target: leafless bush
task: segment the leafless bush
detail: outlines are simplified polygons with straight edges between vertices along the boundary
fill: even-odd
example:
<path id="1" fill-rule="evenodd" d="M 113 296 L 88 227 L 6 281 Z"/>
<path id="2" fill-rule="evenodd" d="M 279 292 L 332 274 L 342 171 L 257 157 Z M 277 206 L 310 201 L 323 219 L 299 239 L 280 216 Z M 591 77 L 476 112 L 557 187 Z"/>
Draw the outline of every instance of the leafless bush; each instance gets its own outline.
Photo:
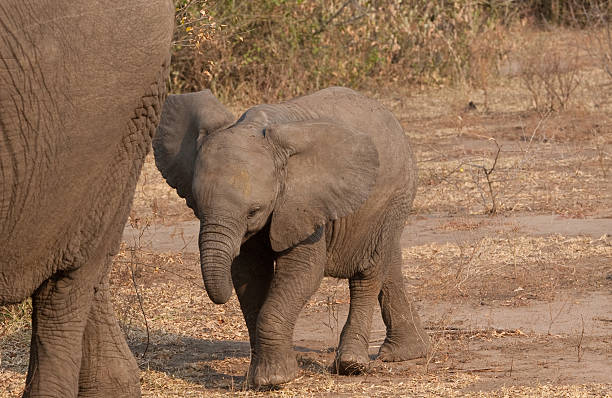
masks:
<path id="1" fill-rule="evenodd" d="M 612 5 L 608 2 L 602 3 L 583 11 L 588 21 L 589 43 L 586 47 L 591 57 L 597 61 L 601 69 L 605 72 L 608 77 L 608 91 L 612 82 Z M 604 95 L 600 95 L 599 103 L 609 103 L 610 92 Z"/>
<path id="2" fill-rule="evenodd" d="M 437 321 L 434 326 L 428 328 L 430 337 L 430 347 L 426 354 L 424 372 L 429 373 L 432 364 L 443 362 L 448 356 L 450 342 L 447 338 L 451 323 L 451 312 L 447 310 Z"/>
<path id="3" fill-rule="evenodd" d="M 485 112 L 489 112 L 489 92 L 490 88 L 498 74 L 498 64 L 509 54 L 508 29 L 504 26 L 499 24 L 479 34 L 474 36 L 469 47 L 469 71 L 465 74 L 468 82 L 472 87 L 483 91 L 484 99 L 483 107 Z"/>
<path id="4" fill-rule="evenodd" d="M 138 235 L 134 237 L 131 244 L 125 244 L 122 251 L 124 255 L 120 255 L 114 262 L 121 267 L 126 279 L 130 280 L 134 290 L 134 294 L 124 298 L 116 304 L 118 308 L 118 315 L 122 330 L 127 337 L 130 337 L 133 322 L 141 315 L 144 323 L 146 336 L 145 347 L 140 357 L 144 358 L 148 350 L 150 342 L 150 335 L 149 324 L 146 313 L 144 308 L 143 297 L 139 288 L 137 281 L 144 268 L 143 262 L 140 258 L 144 242 L 143 237 L 150 226 L 150 220 L 142 220 L 133 213 L 129 216 L 129 222 L 131 227 L 138 231 Z"/>
<path id="5" fill-rule="evenodd" d="M 609 170 L 612 163 L 612 153 L 609 147 L 612 147 L 612 138 L 602 132 L 601 132 L 599 128 L 592 128 L 591 131 L 592 140 L 597 158 L 597 163 L 601 172 L 603 178 L 606 179 L 608 176 Z"/>
<path id="6" fill-rule="evenodd" d="M 577 362 L 581 362 L 584 351 L 583 343 L 584 337 L 584 325 L 585 327 L 584 318 L 582 314 L 581 317 L 581 330 L 580 334 L 577 339 L 576 344 L 577 358 Z"/>
<path id="7" fill-rule="evenodd" d="M 326 298 L 325 305 L 327 308 L 328 321 L 323 324 L 328 328 L 330 333 L 333 337 L 334 345 L 334 361 L 338 360 L 335 350 L 337 349 L 339 343 L 340 337 L 340 326 L 338 310 L 338 285 L 341 280 L 337 279 L 335 281 L 335 286 L 332 291 L 328 294 Z M 339 365 L 336 361 L 333 366 L 338 369 Z"/>
<path id="8" fill-rule="evenodd" d="M 600 53 L 600 61 L 603 69 L 608 75 L 612 81 L 612 29 L 609 21 L 607 21 L 604 28 L 602 33 L 596 36 L 597 41 L 599 45 Z"/>
<path id="9" fill-rule="evenodd" d="M 579 58 L 577 52 L 570 54 L 563 53 L 560 49 L 547 46 L 541 40 L 525 49 L 521 56 L 521 68 L 519 76 L 524 86 L 531 94 L 534 108 L 543 112 L 564 110 L 569 106 L 573 95 L 581 83 Z"/>
<path id="10" fill-rule="evenodd" d="M 576 27 L 582 27 L 591 23 L 590 15 L 596 10 L 608 5 L 609 0 L 511 0 L 521 11 L 524 16 L 531 16 L 541 23 L 548 24 L 562 25 Z"/>
<path id="11" fill-rule="evenodd" d="M 479 190 L 482 201 L 489 214 L 496 214 L 498 208 L 497 199 L 497 193 L 495 188 L 496 182 L 492 176 L 496 168 L 501 151 L 501 147 L 493 137 L 489 139 L 494 142 L 497 148 L 494 157 L 490 160 L 491 166 L 487 167 L 485 159 L 483 158 L 480 163 L 473 163 L 471 162 L 466 164 L 470 169 L 473 181 Z M 486 204 L 490 200 L 490 205 Z"/>
<path id="12" fill-rule="evenodd" d="M 603 4 L 590 10 L 588 14 L 592 26 L 596 31 L 591 33 L 595 41 L 598 52 L 598 56 L 602 69 L 606 72 L 610 79 L 612 79 L 612 21 L 611 23 L 612 6 L 608 3 L 604 6 Z"/>

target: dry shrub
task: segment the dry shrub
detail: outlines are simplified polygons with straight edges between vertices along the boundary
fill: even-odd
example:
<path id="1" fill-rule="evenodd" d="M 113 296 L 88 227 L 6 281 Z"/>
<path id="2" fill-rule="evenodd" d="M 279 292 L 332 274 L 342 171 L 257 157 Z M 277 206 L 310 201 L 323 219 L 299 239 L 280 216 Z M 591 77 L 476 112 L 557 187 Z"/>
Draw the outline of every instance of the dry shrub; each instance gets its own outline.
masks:
<path id="1" fill-rule="evenodd" d="M 515 0 L 507 3 L 515 3 L 521 10 L 524 16 L 534 17 L 539 23 L 583 27 L 588 25 L 592 22 L 591 17 L 593 13 L 605 8 L 610 11 L 609 4 L 609 0 Z"/>
<path id="2" fill-rule="evenodd" d="M 366 88 L 390 84 L 441 84 L 453 81 L 468 81 L 472 62 L 478 63 L 481 75 L 499 55 L 494 42 L 501 36 L 488 31 L 499 32 L 508 14 L 498 2 L 476 2 L 465 0 L 455 0 L 447 2 L 413 1 L 408 4 L 395 0 L 353 0 L 283 1 L 279 0 L 207 2 L 203 0 L 180 0 L 176 41 L 182 44 L 186 36 L 190 45 L 176 44 L 173 62 L 172 90 L 176 92 L 210 88 L 222 99 L 242 102 L 268 100 L 290 97 L 332 85 Z M 480 43 L 478 49 L 471 49 L 476 40 Z M 193 26 L 202 23 L 205 28 L 198 30 Z"/>
<path id="3" fill-rule="evenodd" d="M 522 83 L 531 95 L 533 104 L 536 110 L 544 112 L 564 110 L 568 108 L 573 95 L 582 82 L 580 72 L 581 66 L 577 48 L 560 47 L 546 40 L 538 38 L 533 40 L 530 44 L 520 51 L 520 70 L 518 74 Z"/>
<path id="4" fill-rule="evenodd" d="M 196 73 L 195 64 L 202 45 L 205 42 L 213 40 L 218 29 L 217 25 L 212 19 L 208 13 L 207 9 L 208 3 L 206 0 L 175 0 L 174 2 L 176 11 L 175 16 L 176 24 L 174 33 L 172 53 L 172 60 L 170 76 L 170 85 L 173 92 L 189 91 L 193 87 L 187 86 L 188 82 L 192 81 Z"/>
<path id="5" fill-rule="evenodd" d="M 506 58 L 510 50 L 510 45 L 509 40 L 512 36 L 510 30 L 506 27 L 502 25 L 495 25 L 472 38 L 469 48 L 468 70 L 465 74 L 467 79 L 467 83 L 473 88 L 482 90 L 484 95 L 484 111 L 489 111 L 489 87 L 494 83 L 494 79 L 499 73 L 499 62 Z"/>
<path id="6" fill-rule="evenodd" d="M 588 24 L 588 32 L 591 44 L 587 46 L 590 56 L 597 60 L 601 69 L 605 72 L 608 78 L 607 88 L 601 88 L 608 91 L 604 93 L 599 93 L 599 101 L 602 105 L 610 103 L 610 83 L 612 83 L 612 4 L 606 3 L 591 8 L 587 14 Z"/>
<path id="7" fill-rule="evenodd" d="M 172 92 L 190 91 L 209 88 L 224 101 L 241 104 L 264 101 L 275 101 L 332 85 L 342 85 L 360 89 L 377 88 L 387 85 L 444 84 L 461 81 L 484 91 L 486 109 L 487 89 L 498 62 L 507 52 L 505 42 L 512 38 L 508 28 L 518 21 L 545 22 L 583 27 L 592 23 L 596 11 L 601 18 L 609 17 L 609 6 L 603 0 L 530 0 L 490 0 L 486 1 L 454 0 L 444 2 L 385 0 L 321 0 L 311 1 L 265 0 L 258 1 L 226 0 L 211 2 L 204 0 L 175 0 L 177 20 L 171 82 Z M 563 82 L 549 82 L 548 87 L 533 89 L 543 91 L 557 103 L 565 104 L 574 87 L 574 78 L 566 65 L 547 66 L 547 76 L 562 76 Z"/>
<path id="8" fill-rule="evenodd" d="M 612 80 L 612 29 L 611 24 L 609 20 L 605 20 L 603 27 L 600 31 L 594 34 L 598 48 L 599 59 L 600 59 L 602 69 L 607 73 L 608 77 Z"/>
<path id="9" fill-rule="evenodd" d="M 591 143 L 595 151 L 597 163 L 603 179 L 607 179 L 608 177 L 609 170 L 612 164 L 612 135 L 604 132 L 598 127 L 591 128 Z"/>

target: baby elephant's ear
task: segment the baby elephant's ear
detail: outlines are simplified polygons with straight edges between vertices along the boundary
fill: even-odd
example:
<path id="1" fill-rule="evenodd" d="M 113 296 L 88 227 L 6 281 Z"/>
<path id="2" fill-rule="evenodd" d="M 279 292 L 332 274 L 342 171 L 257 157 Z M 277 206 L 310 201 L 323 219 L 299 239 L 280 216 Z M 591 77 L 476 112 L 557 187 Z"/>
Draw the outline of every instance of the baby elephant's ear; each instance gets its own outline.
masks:
<path id="1" fill-rule="evenodd" d="M 279 162 L 284 164 L 284 183 L 274 208 L 270 228 L 270 240 L 274 251 L 285 250 L 303 241 L 327 222 L 353 213 L 365 202 L 374 186 L 377 178 L 379 165 L 378 152 L 371 138 L 367 135 L 349 127 L 325 120 L 315 120 L 276 125 L 265 130 L 268 139 L 282 158 Z"/>
<path id="2" fill-rule="evenodd" d="M 160 123 L 153 141 L 153 146 L 156 164 L 162 175 L 170 186 L 176 189 L 179 196 L 185 199 L 188 206 L 196 211 L 191 191 L 194 163 L 197 153 L 197 140 L 199 135 L 205 135 L 229 125 L 235 121 L 234 117 L 216 98 L 209 89 L 199 92 L 168 96 L 163 106 Z"/>

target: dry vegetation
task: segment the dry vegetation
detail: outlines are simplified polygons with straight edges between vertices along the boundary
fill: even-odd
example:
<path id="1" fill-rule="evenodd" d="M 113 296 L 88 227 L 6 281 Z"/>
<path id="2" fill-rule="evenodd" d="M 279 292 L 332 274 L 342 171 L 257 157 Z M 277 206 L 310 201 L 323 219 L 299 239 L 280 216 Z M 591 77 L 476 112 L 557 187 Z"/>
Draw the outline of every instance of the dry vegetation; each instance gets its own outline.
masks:
<path id="1" fill-rule="evenodd" d="M 419 161 L 420 185 L 403 251 L 405 284 L 419 305 L 434 346 L 427 359 L 392 364 L 374 361 L 367 375 L 340 377 L 327 372 L 347 308 L 348 290 L 345 282 L 327 278 L 304 310 L 295 332 L 301 376 L 279 390 L 263 392 L 243 390 L 249 356 L 247 332 L 235 296 L 226 306 L 213 306 L 204 292 L 197 254 L 187 248 L 193 238 L 184 230 L 194 216 L 157 172 L 151 155 L 147 159 L 136 192 L 129 225 L 138 238 L 126 239 L 116 260 L 111 278 L 116 314 L 141 367 L 142 395 L 154 397 L 214 396 L 254 396 L 593 397 L 612 396 L 612 335 L 610 313 L 612 278 L 612 92 L 610 28 L 596 1 L 530 1 L 531 11 L 513 9 L 513 1 L 487 2 L 452 1 L 448 8 L 416 0 L 412 14 L 397 1 L 238 2 L 222 1 L 207 6 L 205 2 L 180 0 L 175 63 L 171 84 L 174 91 L 210 87 L 236 110 L 260 100 L 275 101 L 331 84 L 355 86 L 378 98 L 397 115 L 414 145 Z M 30 303 L 0 307 L 0 396 L 18 396 L 23 387 L 27 365 Z M 169 252 L 155 249 L 155 229 L 169 226 L 179 245 Z M 376 319 L 373 328 L 370 353 L 374 355 L 384 336 L 381 320 Z M 606 232 L 595 235 L 562 228 L 564 219 L 592 232 L 596 221 Z M 552 224 L 541 232 L 544 215 Z"/>
<path id="2" fill-rule="evenodd" d="M 510 53 L 518 54 L 514 34 L 528 26 L 570 26 L 588 29 L 606 24 L 611 12 L 609 3 L 599 0 L 494 0 L 486 1 L 456 0 L 441 2 L 414 0 L 409 2 L 393 0 L 336 0 L 294 1 L 282 0 L 236 1 L 177 0 L 177 25 L 170 90 L 177 92 L 209 88 L 224 101 L 244 105 L 288 98 L 333 85 L 339 85 L 371 90 L 383 87 L 426 87 L 461 83 L 484 91 L 486 97 L 490 84 L 496 80 L 501 62 L 506 61 Z M 576 86 L 575 57 L 551 58 L 551 54 L 539 61 L 540 43 L 524 42 L 520 45 L 535 49 L 532 65 L 523 65 L 524 80 L 538 96 L 538 106 L 547 106 L 546 100 L 554 101 L 552 105 L 564 107 Z"/>

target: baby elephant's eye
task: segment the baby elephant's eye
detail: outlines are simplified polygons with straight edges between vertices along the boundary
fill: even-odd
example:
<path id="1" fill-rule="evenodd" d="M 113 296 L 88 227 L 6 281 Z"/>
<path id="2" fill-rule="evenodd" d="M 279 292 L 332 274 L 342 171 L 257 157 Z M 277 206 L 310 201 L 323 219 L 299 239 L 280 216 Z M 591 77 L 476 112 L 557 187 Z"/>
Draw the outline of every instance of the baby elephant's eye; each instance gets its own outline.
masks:
<path id="1" fill-rule="evenodd" d="M 256 206 L 252 208 L 251 208 L 248 213 L 248 218 L 252 218 L 257 215 L 257 213 L 261 210 L 261 206 Z"/>

